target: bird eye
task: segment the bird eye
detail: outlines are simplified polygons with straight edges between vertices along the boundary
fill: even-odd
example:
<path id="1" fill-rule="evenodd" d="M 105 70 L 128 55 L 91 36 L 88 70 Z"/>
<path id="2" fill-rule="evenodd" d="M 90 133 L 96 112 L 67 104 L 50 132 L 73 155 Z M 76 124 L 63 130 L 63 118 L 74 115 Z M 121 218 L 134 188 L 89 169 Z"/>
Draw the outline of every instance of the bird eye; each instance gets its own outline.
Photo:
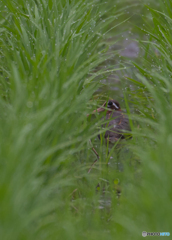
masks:
<path id="1" fill-rule="evenodd" d="M 110 105 L 114 104 L 110 101 L 108 103 L 108 105 L 112 106 Z"/>

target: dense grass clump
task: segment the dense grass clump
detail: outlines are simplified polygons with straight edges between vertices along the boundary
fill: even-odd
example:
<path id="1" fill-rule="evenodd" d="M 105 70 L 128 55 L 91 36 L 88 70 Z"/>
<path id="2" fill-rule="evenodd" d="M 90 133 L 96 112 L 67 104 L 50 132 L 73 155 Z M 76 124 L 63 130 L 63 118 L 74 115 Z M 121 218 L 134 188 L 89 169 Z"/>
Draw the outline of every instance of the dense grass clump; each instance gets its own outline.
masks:
<path id="1" fill-rule="evenodd" d="M 0 38 L 1 56 L 1 70 L 0 81 L 1 97 L 0 101 L 1 113 L 0 121 L 1 129 L 0 139 L 1 145 L 0 155 L 1 163 L 0 178 L 1 186 L 0 190 L 1 200 L 1 238 L 6 239 L 41 239 L 45 238 L 56 239 L 60 237 L 68 239 L 73 234 L 74 239 L 76 227 L 70 219 L 70 213 L 72 193 L 75 189 L 76 178 L 88 177 L 87 170 L 84 165 L 84 173 L 78 169 L 83 168 L 82 159 L 78 159 L 76 154 L 82 149 L 87 148 L 88 141 L 94 134 L 95 124 L 87 124 L 87 113 L 93 110 L 87 109 L 88 103 L 98 85 L 98 81 L 94 78 L 101 74 L 94 69 L 107 58 L 105 45 L 101 45 L 103 35 L 108 25 L 118 16 L 105 18 L 106 4 L 104 5 L 90 1 L 29 1 L 10 1 L 1 2 L 1 21 L 2 25 Z"/>
<path id="2" fill-rule="evenodd" d="M 171 79 L 172 17 L 171 7 L 172 1 L 158 2 L 157 9 L 161 8 L 162 13 L 158 10 L 153 10 L 151 4 L 146 7 L 133 3 L 133 8 L 137 10 L 141 7 L 148 22 L 134 30 L 139 39 L 145 39 L 140 44 L 141 53 L 138 60 L 125 66 L 119 62 L 118 68 L 114 66 L 114 56 L 117 52 L 108 51 L 109 42 L 106 38 L 116 36 L 115 26 L 123 22 L 120 32 L 130 27 L 129 22 L 125 20 L 132 17 L 120 3 L 121 12 L 118 7 L 118 1 L 109 1 L 105 2 L 88 0 L 60 1 L 45 0 L 17 1 L 6 0 L 0 3 L 0 133 L 0 234 L 2 239 L 103 239 L 138 239 L 143 231 L 157 232 L 170 231 L 171 207 L 171 155 L 172 127 L 171 123 L 172 89 Z M 113 71 L 120 70 L 116 74 L 122 75 L 122 67 L 131 68 L 124 73 L 127 80 L 121 79 L 124 88 L 123 92 L 125 107 L 130 117 L 133 138 L 121 151 L 119 159 L 116 151 L 111 151 L 112 160 L 108 154 L 108 150 L 101 141 L 97 142 L 97 134 L 105 131 L 100 128 L 102 122 L 99 115 L 87 117 L 95 108 L 110 97 L 116 97 L 99 93 L 100 81 Z M 89 138 L 100 155 L 100 159 L 88 175 L 88 170 L 96 157 L 91 151 L 91 146 Z M 112 59 L 107 67 L 103 67 L 108 58 Z M 129 80 L 132 85 L 128 87 Z"/>
<path id="3" fill-rule="evenodd" d="M 133 133 L 136 137 L 136 143 L 133 147 L 134 151 L 140 160 L 142 165 L 140 174 L 141 180 L 140 184 L 135 183 L 135 187 L 130 189 L 134 193 L 130 195 L 129 204 L 126 211 L 129 219 L 134 219 L 134 214 L 136 219 L 133 223 L 134 229 L 144 229 L 148 232 L 170 232 L 170 218 L 172 193 L 171 190 L 171 155 L 171 136 L 172 132 L 171 121 L 172 117 L 171 110 L 172 106 L 171 59 L 172 36 L 171 32 L 172 22 L 172 15 L 171 11 L 172 1 L 159 1 L 159 6 L 161 6 L 161 11 L 154 9 L 147 5 L 147 8 L 151 15 L 149 25 L 144 23 L 145 27 L 140 29 L 146 35 L 146 40 L 141 42 L 141 47 L 144 53 L 141 64 L 133 63 L 139 72 L 135 71 L 135 78 L 128 80 L 132 81 L 137 90 L 130 91 L 131 96 L 130 99 L 134 104 L 137 115 L 132 117 L 137 121 L 137 129 Z M 126 222 L 125 215 L 123 223 L 125 226 Z"/>

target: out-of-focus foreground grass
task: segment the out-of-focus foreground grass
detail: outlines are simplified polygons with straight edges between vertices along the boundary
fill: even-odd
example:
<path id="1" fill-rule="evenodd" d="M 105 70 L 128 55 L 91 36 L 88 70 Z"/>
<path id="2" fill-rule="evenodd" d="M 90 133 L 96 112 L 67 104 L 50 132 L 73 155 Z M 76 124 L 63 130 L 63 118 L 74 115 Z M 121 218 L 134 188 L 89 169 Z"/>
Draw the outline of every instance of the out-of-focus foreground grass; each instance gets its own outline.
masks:
<path id="1" fill-rule="evenodd" d="M 87 114 L 97 107 L 97 102 L 93 100 L 93 94 L 100 85 L 99 80 L 115 69 L 113 65 L 106 70 L 94 70 L 110 56 L 106 54 L 107 48 L 103 41 L 110 26 L 118 25 L 122 13 L 125 21 L 125 10 L 120 11 L 117 7 L 110 9 L 108 4 L 100 1 L 62 1 L 41 0 L 29 1 L 19 0 L 15 1 L 7 0 L 0 2 L 0 110 L 0 231 L 1 239 L 95 239 L 138 239 L 143 231 L 170 231 L 172 187 L 170 174 L 172 166 L 171 159 L 172 129 L 171 121 L 172 89 L 171 78 L 172 22 L 171 1 L 166 1 L 161 7 L 162 13 L 149 9 L 152 19 L 146 30 L 147 42 L 142 44 L 145 54 L 142 58 L 140 65 L 133 63 L 136 67 L 131 79 L 133 88 L 126 90 L 125 96 L 129 93 L 128 102 L 137 110 L 138 114 L 132 116 L 134 125 L 133 132 L 133 138 L 121 157 L 123 172 L 119 171 L 114 157 L 114 162 L 108 168 L 106 162 L 106 155 L 102 145 L 98 149 L 100 156 L 100 163 L 88 174 L 88 170 L 95 157 L 90 151 L 89 139 L 94 139 L 98 133 L 100 124 L 99 116 L 87 120 Z M 121 197 L 117 197 L 117 189 L 121 189 Z M 100 183 L 100 189 L 95 187 Z"/>

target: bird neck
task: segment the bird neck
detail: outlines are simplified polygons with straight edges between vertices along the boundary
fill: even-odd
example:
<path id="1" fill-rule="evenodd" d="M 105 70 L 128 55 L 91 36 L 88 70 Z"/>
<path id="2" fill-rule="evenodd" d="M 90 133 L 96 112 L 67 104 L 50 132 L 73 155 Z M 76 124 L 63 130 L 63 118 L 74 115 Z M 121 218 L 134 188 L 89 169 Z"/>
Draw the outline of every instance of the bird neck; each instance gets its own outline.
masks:
<path id="1" fill-rule="evenodd" d="M 107 113 L 108 114 L 114 112 L 112 111 L 117 112 L 122 110 L 120 109 L 116 110 L 114 109 L 110 109 L 112 110 L 108 110 Z"/>

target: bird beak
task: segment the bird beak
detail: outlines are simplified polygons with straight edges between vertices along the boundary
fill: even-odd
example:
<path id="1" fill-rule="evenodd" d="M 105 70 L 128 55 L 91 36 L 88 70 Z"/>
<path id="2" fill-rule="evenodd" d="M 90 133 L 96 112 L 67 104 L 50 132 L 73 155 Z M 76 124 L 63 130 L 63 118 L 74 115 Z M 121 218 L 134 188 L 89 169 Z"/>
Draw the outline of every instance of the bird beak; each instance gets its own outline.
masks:
<path id="1" fill-rule="evenodd" d="M 98 109 L 93 111 L 92 114 L 96 114 L 94 113 L 99 112 L 97 113 L 102 112 L 106 110 L 104 108 L 106 104 L 106 102 L 101 106 L 103 107 L 98 108 Z M 91 114 L 87 114 L 87 118 L 89 115 Z"/>
<path id="2" fill-rule="evenodd" d="M 100 112 L 106 111 L 105 110 L 104 108 L 99 108 L 95 111 Z"/>
<path id="3" fill-rule="evenodd" d="M 101 106 L 103 107 L 101 107 L 96 110 L 97 112 L 101 112 L 105 111 L 104 106 L 105 108 L 106 102 L 103 102 L 105 103 Z"/>

